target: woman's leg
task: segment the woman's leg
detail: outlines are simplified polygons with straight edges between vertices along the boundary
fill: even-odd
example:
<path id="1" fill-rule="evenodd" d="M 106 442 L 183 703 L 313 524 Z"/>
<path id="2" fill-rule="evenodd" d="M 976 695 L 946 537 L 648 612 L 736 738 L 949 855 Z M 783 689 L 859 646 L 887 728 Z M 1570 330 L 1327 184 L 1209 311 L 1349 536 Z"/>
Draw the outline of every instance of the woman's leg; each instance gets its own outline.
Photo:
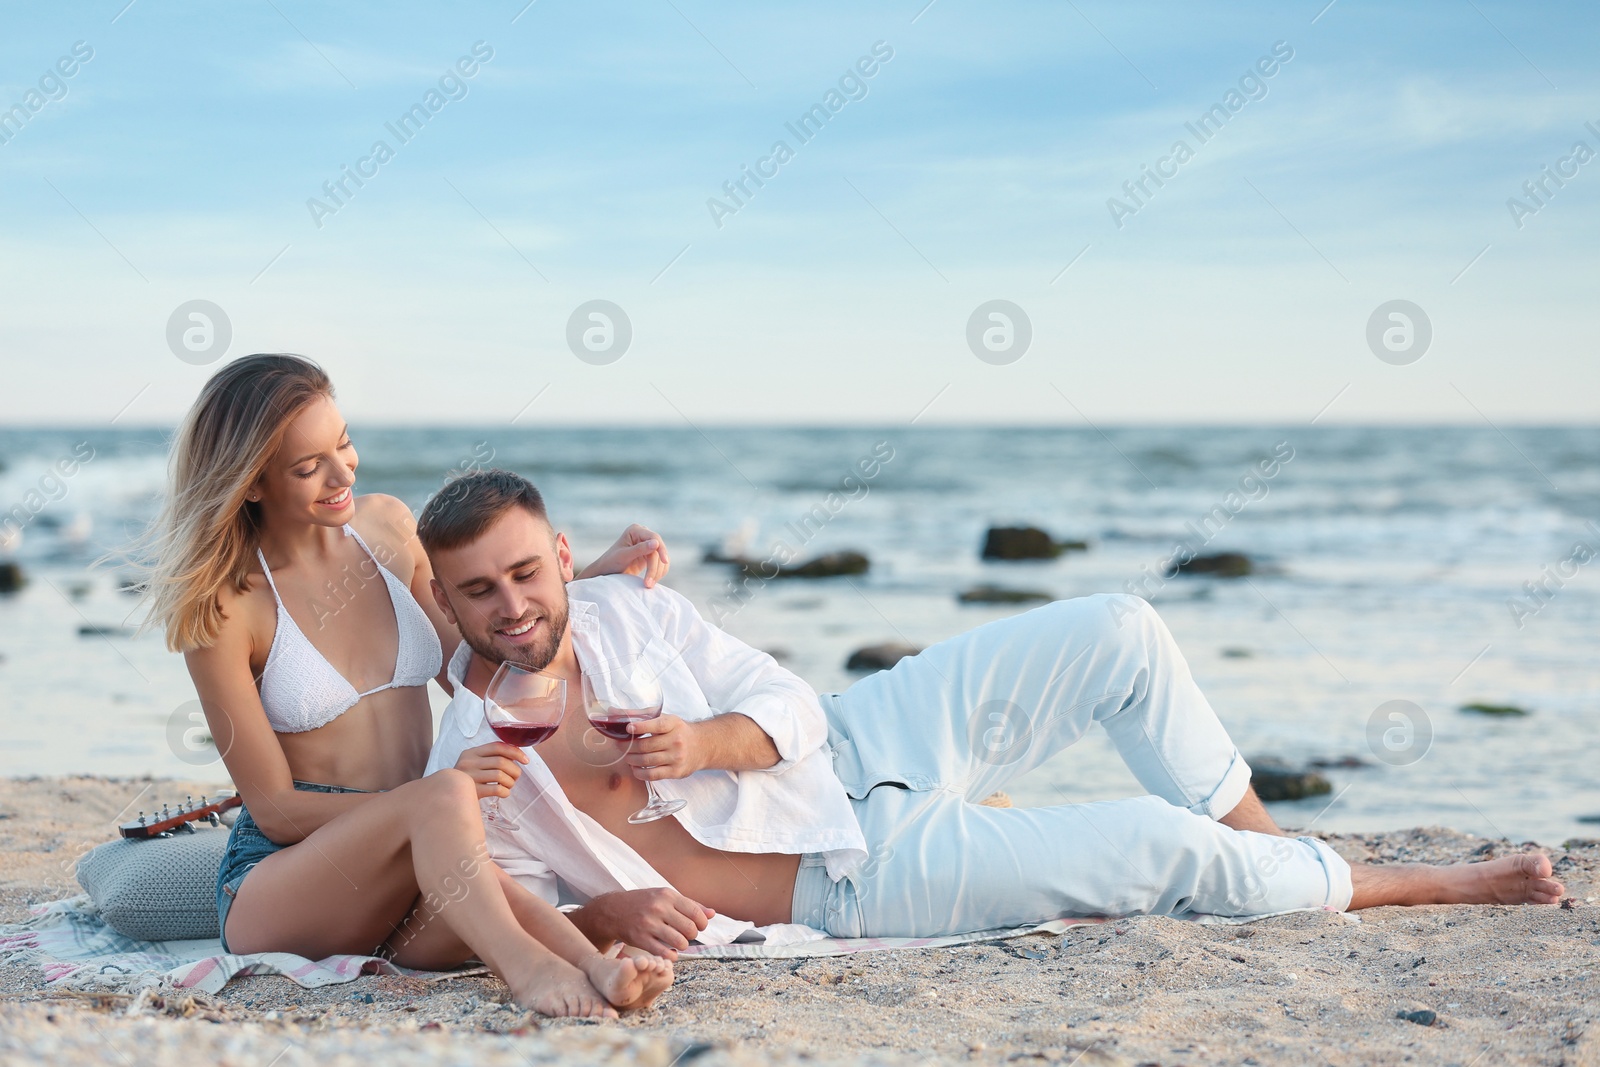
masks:
<path id="1" fill-rule="evenodd" d="M 518 1002 L 550 1015 L 613 1015 L 606 999 L 627 1004 L 639 998 L 645 980 L 632 960 L 604 960 L 593 952 L 576 966 L 556 956 L 524 929 L 512 910 L 492 863 L 485 863 L 484 834 L 474 785 L 468 775 L 447 769 L 375 797 L 258 864 L 244 880 L 228 912 L 227 941 L 234 952 L 288 951 L 314 959 L 342 953 L 371 953 L 390 938 L 418 901 L 473 902 L 471 907 L 439 907 L 439 914 L 454 934 L 507 983 Z"/>
<path id="2" fill-rule="evenodd" d="M 430 903 L 419 898 L 410 914 L 399 924 L 384 946 L 386 956 L 403 966 L 428 970 L 449 970 L 472 957 L 472 951 L 441 918 L 441 912 L 452 905 L 450 901 Z M 560 912 L 516 882 L 514 878 L 497 865 L 485 861 L 495 873 L 514 915 L 525 931 L 568 962 L 575 963 L 593 954 L 596 949 Z M 637 998 L 631 1001 L 612 1001 L 619 1010 L 638 1010 L 648 1007 L 673 981 L 673 968 L 669 961 L 625 946 L 623 952 L 634 961 L 644 982 Z"/>

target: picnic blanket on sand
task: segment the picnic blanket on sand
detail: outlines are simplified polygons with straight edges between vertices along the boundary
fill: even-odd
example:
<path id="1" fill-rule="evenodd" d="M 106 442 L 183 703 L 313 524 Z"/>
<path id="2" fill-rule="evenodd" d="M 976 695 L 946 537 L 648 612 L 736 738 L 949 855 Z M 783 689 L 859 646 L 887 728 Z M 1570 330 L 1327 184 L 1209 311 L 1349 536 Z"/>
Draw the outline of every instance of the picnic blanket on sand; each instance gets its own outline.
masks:
<path id="1" fill-rule="evenodd" d="M 15 925 L 0 925 L 0 960 L 39 966 L 49 984 L 59 988 L 134 990 L 151 987 L 218 993 L 234 976 L 280 974 L 303 987 L 312 988 L 348 982 L 366 973 L 401 974 L 433 979 L 487 973 L 482 966 L 450 972 L 416 972 L 376 956 L 337 955 L 316 962 L 290 953 L 226 954 L 218 938 L 157 942 L 136 940 L 120 934 L 106 922 L 87 895 L 32 906 L 30 919 Z"/>
<path id="2" fill-rule="evenodd" d="M 233 977 L 248 975 L 281 975 L 303 987 L 312 988 L 349 982 L 365 974 L 395 974 L 436 980 L 488 973 L 486 968 L 474 965 L 447 972 L 416 971 L 375 956 L 339 955 L 316 961 L 288 953 L 231 954 L 224 952 L 219 939 L 158 942 L 138 941 L 115 932 L 85 895 L 32 906 L 30 918 L 19 924 L 0 925 L 0 960 L 39 966 L 49 984 L 60 988 L 134 990 L 151 987 L 218 993 Z M 715 946 L 695 945 L 681 955 L 687 958 L 784 958 L 845 955 L 859 952 L 943 947 L 983 941 L 998 941 L 1034 934 L 1059 934 L 1075 926 L 1112 922 L 1106 918 L 1068 918 L 1028 926 L 930 938 L 833 938 L 823 935 L 807 940 L 781 944 L 743 943 Z M 1204 916 L 1184 916 L 1194 921 L 1231 924 L 1269 917 L 1256 915 L 1247 920 Z"/>

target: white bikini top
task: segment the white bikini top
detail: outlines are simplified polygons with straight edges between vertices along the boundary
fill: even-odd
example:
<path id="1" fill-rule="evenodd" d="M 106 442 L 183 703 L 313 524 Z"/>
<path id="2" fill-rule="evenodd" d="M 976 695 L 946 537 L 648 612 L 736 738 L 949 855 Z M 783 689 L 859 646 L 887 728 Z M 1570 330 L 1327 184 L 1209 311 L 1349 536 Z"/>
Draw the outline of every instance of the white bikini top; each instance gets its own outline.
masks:
<path id="1" fill-rule="evenodd" d="M 347 524 L 343 526 L 344 535 L 354 537 L 383 576 L 396 617 L 398 642 L 394 674 L 390 683 L 359 693 L 307 639 L 285 608 L 260 548 L 257 554 L 276 601 L 276 630 L 261 679 L 260 697 L 273 731 L 284 733 L 304 732 L 323 726 L 344 713 L 364 697 L 391 688 L 422 685 L 439 672 L 443 657 L 433 626 L 406 586 L 378 561 L 359 534 Z"/>

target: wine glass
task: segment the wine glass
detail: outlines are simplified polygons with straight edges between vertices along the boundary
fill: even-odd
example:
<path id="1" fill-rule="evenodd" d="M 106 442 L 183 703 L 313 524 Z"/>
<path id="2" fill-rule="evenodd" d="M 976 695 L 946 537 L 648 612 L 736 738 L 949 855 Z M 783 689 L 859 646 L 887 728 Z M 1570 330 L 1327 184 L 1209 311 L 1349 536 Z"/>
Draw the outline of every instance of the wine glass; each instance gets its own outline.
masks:
<path id="1" fill-rule="evenodd" d="M 545 673 L 531 670 L 510 662 L 503 662 L 496 671 L 484 693 L 485 720 L 499 740 L 520 748 L 535 746 L 551 737 L 559 727 L 565 713 L 567 680 Z M 499 796 L 493 796 L 485 804 L 485 818 L 509 830 L 519 829 L 518 823 L 501 811 Z"/>
<path id="2" fill-rule="evenodd" d="M 592 673 L 585 671 L 582 677 L 582 694 L 585 711 L 592 726 L 602 734 L 624 744 L 649 734 L 633 735 L 628 732 L 628 723 L 655 719 L 661 715 L 664 699 L 658 676 L 641 657 L 627 657 Z M 630 825 L 654 821 L 681 810 L 687 803 L 681 799 L 669 800 L 659 795 L 653 781 L 647 780 L 648 805 L 627 817 Z"/>

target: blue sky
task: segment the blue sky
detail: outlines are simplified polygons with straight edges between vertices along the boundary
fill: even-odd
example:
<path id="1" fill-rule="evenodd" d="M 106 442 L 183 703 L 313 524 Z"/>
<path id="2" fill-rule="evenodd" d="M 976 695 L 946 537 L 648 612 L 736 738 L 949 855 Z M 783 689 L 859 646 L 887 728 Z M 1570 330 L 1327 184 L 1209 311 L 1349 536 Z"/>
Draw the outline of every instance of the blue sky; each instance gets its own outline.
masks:
<path id="1" fill-rule="evenodd" d="M 1585 3 L 1243 4 L 969 3 L 735 5 L 706 2 L 313 5 L 295 0 L 228 5 L 119 0 L 10 13 L 0 48 L 0 110 L 55 94 L 0 142 L 0 341 L 7 363 L 0 422 L 161 423 L 177 419 L 211 369 L 178 360 L 167 344 L 168 317 L 189 299 L 214 301 L 233 327 L 227 358 L 258 350 L 298 350 L 331 370 L 349 416 L 366 421 L 747 423 L 1146 422 L 1426 421 L 1515 423 L 1591 421 L 1600 413 L 1600 364 L 1593 358 L 1600 159 L 1583 166 L 1518 228 L 1506 202 L 1583 140 L 1600 152 L 1598 13 Z M 1422 306 L 1434 328 L 1427 355 L 1404 367 L 1378 361 L 1364 340 L 1368 316 L 1392 298 Z M 569 315 L 591 298 L 621 305 L 634 327 L 629 351 L 606 366 L 579 361 L 565 341 Z M 992 298 L 1019 304 L 1033 324 L 1029 351 L 1006 366 L 979 361 L 965 341 L 968 316 Z M 786 129 L 877 45 L 894 53 L 807 144 Z M 1293 53 L 1204 145 L 1185 129 L 1281 43 Z M 491 53 L 407 144 L 386 129 L 477 45 Z M 1195 153 L 1118 228 L 1106 203 L 1184 137 Z M 706 203 L 783 139 L 794 155 L 719 228 Z M 394 154 L 318 228 L 306 203 L 382 139 Z M 46 77 L 80 40 L 94 55 L 59 84 Z"/>

